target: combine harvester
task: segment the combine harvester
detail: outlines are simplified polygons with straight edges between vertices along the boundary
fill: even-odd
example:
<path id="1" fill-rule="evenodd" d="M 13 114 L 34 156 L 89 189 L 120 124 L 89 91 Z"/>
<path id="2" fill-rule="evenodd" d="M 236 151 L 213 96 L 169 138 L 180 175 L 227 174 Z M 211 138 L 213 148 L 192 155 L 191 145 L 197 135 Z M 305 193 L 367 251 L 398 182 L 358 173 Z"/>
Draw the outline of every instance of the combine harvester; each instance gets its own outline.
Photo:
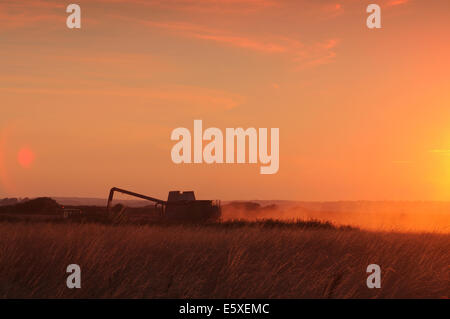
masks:
<path id="1" fill-rule="evenodd" d="M 111 213 L 111 204 L 115 192 L 118 192 L 139 198 L 150 201 L 155 203 L 155 206 L 160 208 L 161 216 L 161 220 L 172 222 L 202 223 L 209 222 L 215 222 L 220 221 L 221 215 L 221 210 L 220 201 L 216 200 L 196 200 L 193 191 L 186 191 L 182 192 L 178 191 L 170 191 L 168 195 L 168 200 L 166 201 L 158 199 L 119 188 L 113 187 L 110 191 L 107 204 L 107 212 Z"/>

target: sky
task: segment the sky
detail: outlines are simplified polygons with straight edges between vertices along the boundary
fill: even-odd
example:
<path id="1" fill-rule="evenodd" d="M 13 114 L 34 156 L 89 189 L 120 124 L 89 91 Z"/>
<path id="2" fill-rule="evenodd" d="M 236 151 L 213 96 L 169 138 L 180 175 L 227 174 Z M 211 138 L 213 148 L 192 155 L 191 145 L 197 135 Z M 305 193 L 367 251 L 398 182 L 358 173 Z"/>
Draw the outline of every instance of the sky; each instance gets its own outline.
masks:
<path id="1" fill-rule="evenodd" d="M 108 0 L 72 1 L 81 6 L 81 29 L 67 29 L 66 24 L 66 6 L 71 3 L 59 0 L 1 0 L 0 6 L 0 197 L 29 196 L 106 197 L 110 187 L 115 186 L 165 199 L 169 190 L 194 190 L 201 199 L 280 199 L 322 201 L 328 200 L 450 200 L 450 20 L 448 0 L 307 1 L 241 0 Z M 193 130 L 194 119 L 202 119 L 204 128 L 280 128 L 280 166 L 277 174 L 259 175 L 259 164 L 174 164 L 171 159 L 171 131 L 180 126 Z M 382 29 L 368 29 L 366 8 L 372 2 L 381 6 Z"/>

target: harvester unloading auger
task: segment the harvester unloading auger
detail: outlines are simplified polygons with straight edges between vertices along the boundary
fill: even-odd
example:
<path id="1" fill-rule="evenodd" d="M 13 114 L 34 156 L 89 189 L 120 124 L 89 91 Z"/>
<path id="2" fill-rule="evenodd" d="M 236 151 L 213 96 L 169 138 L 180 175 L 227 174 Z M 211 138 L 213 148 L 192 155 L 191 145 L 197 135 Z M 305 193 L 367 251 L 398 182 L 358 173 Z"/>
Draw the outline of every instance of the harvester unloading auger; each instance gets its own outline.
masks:
<path id="1" fill-rule="evenodd" d="M 182 192 L 178 191 L 170 191 L 168 195 L 168 200 L 166 201 L 115 187 L 112 187 L 110 191 L 107 204 L 107 210 L 110 214 L 112 200 L 115 192 L 119 192 L 125 194 L 153 202 L 154 202 L 156 207 L 160 206 L 162 214 L 162 219 L 167 221 L 188 222 L 202 222 L 219 221 L 221 216 L 221 210 L 220 201 L 216 200 L 196 200 L 193 191 L 186 191 Z"/>

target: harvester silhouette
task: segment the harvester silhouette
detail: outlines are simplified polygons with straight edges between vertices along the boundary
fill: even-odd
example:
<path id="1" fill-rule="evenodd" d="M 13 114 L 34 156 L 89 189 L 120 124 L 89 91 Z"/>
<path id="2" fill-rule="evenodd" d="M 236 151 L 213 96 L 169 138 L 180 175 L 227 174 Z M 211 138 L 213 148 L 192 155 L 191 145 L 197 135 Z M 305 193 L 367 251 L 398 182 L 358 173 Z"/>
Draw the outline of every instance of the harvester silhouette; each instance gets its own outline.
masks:
<path id="1" fill-rule="evenodd" d="M 156 207 L 161 213 L 161 219 L 166 221 L 177 222 L 208 222 L 219 221 L 221 216 L 221 208 L 220 201 L 216 200 L 196 200 L 195 196 L 193 191 L 186 191 L 182 192 L 178 191 L 170 191 L 168 195 L 168 200 L 166 201 L 115 187 L 112 187 L 110 191 L 107 204 L 107 210 L 109 214 L 111 211 L 111 204 L 115 192 L 118 192 L 139 198 L 154 202 Z"/>

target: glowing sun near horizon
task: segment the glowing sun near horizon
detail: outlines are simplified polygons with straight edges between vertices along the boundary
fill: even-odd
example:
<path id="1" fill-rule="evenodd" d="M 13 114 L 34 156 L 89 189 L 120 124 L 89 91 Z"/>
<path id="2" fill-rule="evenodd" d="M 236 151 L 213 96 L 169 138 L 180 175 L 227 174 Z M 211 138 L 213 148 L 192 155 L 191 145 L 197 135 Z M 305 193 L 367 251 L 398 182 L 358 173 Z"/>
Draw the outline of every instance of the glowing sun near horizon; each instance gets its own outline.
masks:
<path id="1" fill-rule="evenodd" d="M 18 162 L 22 168 L 29 168 L 33 163 L 35 159 L 35 155 L 33 151 L 30 148 L 26 147 L 22 147 L 19 151 L 17 157 Z"/>

